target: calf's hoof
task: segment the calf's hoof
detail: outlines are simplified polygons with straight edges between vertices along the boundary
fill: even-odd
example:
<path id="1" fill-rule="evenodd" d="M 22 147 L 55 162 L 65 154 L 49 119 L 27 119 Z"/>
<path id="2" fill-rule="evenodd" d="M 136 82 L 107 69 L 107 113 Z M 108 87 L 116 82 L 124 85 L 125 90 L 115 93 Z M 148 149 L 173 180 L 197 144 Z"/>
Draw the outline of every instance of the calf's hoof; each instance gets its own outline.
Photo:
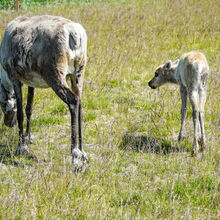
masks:
<path id="1" fill-rule="evenodd" d="M 199 153 L 198 150 L 192 150 L 191 155 L 193 157 L 197 157 Z"/>
<path id="2" fill-rule="evenodd" d="M 206 143 L 202 138 L 199 143 L 201 147 L 200 150 L 201 148 L 201 152 L 203 152 L 207 151 L 207 144 Z"/>
<path id="3" fill-rule="evenodd" d="M 89 161 L 86 154 L 82 149 L 82 152 L 79 148 L 75 148 L 72 152 L 72 162 L 74 170 L 74 172 L 81 172 L 85 163 L 87 162 L 88 163 Z"/>
<path id="4" fill-rule="evenodd" d="M 30 151 L 27 145 L 28 144 L 19 144 L 19 145 L 15 153 L 15 156 L 24 155 L 29 155 L 30 153 Z"/>
<path id="5" fill-rule="evenodd" d="M 207 145 L 203 145 L 202 147 L 201 145 L 201 152 L 203 152 L 203 153 L 207 151 Z"/>
<path id="6" fill-rule="evenodd" d="M 204 157 L 204 153 L 200 151 L 196 151 L 195 153 L 193 150 L 191 154 L 193 158 L 194 157 L 196 159 L 203 159 Z"/>

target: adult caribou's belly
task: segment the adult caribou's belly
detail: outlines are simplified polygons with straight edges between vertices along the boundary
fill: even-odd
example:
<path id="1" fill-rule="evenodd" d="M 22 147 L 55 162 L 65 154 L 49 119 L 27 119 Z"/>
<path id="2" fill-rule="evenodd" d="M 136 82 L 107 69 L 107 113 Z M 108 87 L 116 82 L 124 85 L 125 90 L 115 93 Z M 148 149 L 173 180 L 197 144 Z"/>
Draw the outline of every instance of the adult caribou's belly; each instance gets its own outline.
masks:
<path id="1" fill-rule="evenodd" d="M 47 88 L 49 87 L 45 80 L 43 79 L 41 75 L 36 72 L 29 72 L 27 73 L 21 75 L 19 74 L 18 73 L 17 77 L 19 80 L 20 81 L 25 84 L 31 87 L 40 88 Z"/>

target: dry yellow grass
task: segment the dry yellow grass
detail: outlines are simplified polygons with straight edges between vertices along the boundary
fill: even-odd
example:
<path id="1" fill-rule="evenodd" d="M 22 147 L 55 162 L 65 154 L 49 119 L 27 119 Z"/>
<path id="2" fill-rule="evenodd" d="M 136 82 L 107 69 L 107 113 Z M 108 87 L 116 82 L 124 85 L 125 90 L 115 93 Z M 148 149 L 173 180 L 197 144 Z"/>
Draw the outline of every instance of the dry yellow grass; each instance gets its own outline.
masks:
<path id="1" fill-rule="evenodd" d="M 220 17 L 219 12 L 220 2 L 216 0 L 208 1 L 203 0 L 193 1 L 184 0 L 176 1 L 148 0 L 150 1 L 112 1 L 62 5 L 58 7 L 34 8 L 18 11 L 0 11 L 0 39 L 8 22 L 20 14 L 32 15 L 41 14 L 50 14 L 64 16 L 82 24 L 88 32 L 88 61 L 83 96 L 84 118 L 84 146 L 91 162 L 84 173 L 76 176 L 72 171 L 70 151 L 70 116 L 67 108 L 51 90 L 38 90 L 34 104 L 32 132 L 36 141 L 30 146 L 34 157 L 14 157 L 17 141 L 17 129 L 8 129 L 1 122 L 0 129 L 0 219 L 157 219 L 218 219 L 220 215 L 219 207 L 220 199 L 220 154 L 219 115 L 220 74 L 219 70 L 220 50 Z M 169 59 L 175 59 L 184 53 L 192 50 L 199 50 L 207 56 L 211 70 L 208 87 L 208 96 L 206 106 L 205 126 L 208 140 L 208 151 L 205 157 L 199 160 L 190 157 L 189 151 L 191 148 L 193 131 L 190 107 L 187 118 L 187 138 L 182 142 L 177 144 L 177 137 L 180 125 L 180 100 L 178 87 L 172 85 L 153 92 L 146 84 L 152 76 L 156 66 Z M 157 149 L 149 149 L 147 145 L 152 139 Z"/>

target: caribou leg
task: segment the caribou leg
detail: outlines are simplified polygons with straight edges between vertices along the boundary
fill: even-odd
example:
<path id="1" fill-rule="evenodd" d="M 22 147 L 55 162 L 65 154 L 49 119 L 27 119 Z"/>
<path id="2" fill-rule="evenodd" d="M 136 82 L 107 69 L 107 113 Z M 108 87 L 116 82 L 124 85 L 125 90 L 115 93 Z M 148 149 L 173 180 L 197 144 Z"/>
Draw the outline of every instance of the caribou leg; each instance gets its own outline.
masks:
<path id="1" fill-rule="evenodd" d="M 70 111 L 71 119 L 71 147 L 72 161 L 74 168 L 74 170 L 78 172 L 79 171 L 81 170 L 84 164 L 84 162 L 88 161 L 87 157 L 84 151 L 83 150 L 82 152 L 77 143 L 77 134 L 80 129 L 79 135 L 80 139 L 79 144 L 83 145 L 82 144 L 82 141 L 81 126 L 78 126 L 80 121 L 81 121 L 81 113 L 78 112 L 82 110 L 79 110 L 80 100 L 79 96 L 77 95 L 69 89 L 67 84 L 65 80 L 59 80 L 54 78 L 50 78 L 50 80 L 48 83 L 59 97 L 68 105 Z"/>
<path id="2" fill-rule="evenodd" d="M 185 132 L 185 120 L 187 113 L 187 91 L 185 87 L 184 86 L 180 86 L 180 91 L 182 103 L 181 108 L 181 126 L 178 138 L 178 141 L 180 141 L 182 137 L 182 136 Z"/>
<path id="3" fill-rule="evenodd" d="M 23 114 L 22 97 L 22 93 L 21 82 L 15 79 L 14 78 L 13 83 L 14 89 L 16 97 L 17 105 L 17 117 L 19 132 L 19 141 L 17 149 L 15 153 L 15 155 L 23 154 L 28 153 L 29 153 L 29 150 L 26 142 L 24 137 L 23 130 Z"/>
<path id="4" fill-rule="evenodd" d="M 33 103 L 35 92 L 35 88 L 31 87 L 28 87 L 28 91 L 27 102 L 26 109 L 25 109 L 27 120 L 27 124 L 25 136 L 26 140 L 30 143 L 32 143 L 30 131 L 31 129 L 31 117 L 32 113 Z"/>
<path id="5" fill-rule="evenodd" d="M 199 95 L 197 90 L 195 89 L 191 89 L 189 92 L 189 97 L 192 107 L 193 112 L 192 112 L 194 128 L 194 136 L 193 145 L 192 156 L 198 156 L 199 150 L 198 139 L 198 133 L 199 117 L 198 105 L 199 103 Z"/>

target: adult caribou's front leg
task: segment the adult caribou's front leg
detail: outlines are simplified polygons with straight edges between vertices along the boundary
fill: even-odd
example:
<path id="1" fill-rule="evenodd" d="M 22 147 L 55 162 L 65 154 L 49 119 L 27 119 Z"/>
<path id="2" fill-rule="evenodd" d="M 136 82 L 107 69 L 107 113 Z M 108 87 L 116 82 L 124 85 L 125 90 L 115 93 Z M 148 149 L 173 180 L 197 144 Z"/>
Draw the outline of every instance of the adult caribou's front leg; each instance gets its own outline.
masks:
<path id="1" fill-rule="evenodd" d="M 79 138 L 79 148 L 81 152 L 82 152 L 84 156 L 84 160 L 87 162 L 89 162 L 88 158 L 83 148 L 82 140 L 83 134 L 82 130 L 82 126 L 83 112 L 81 100 L 79 102 L 79 107 L 78 118 L 78 122 Z"/>
<path id="2" fill-rule="evenodd" d="M 30 143 L 32 142 L 31 137 L 30 131 L 31 129 L 31 117 L 32 113 L 33 103 L 35 92 L 35 88 L 31 87 L 28 87 L 27 103 L 25 111 L 26 113 L 27 120 L 27 124 L 25 136 L 26 140 Z"/>
<path id="3" fill-rule="evenodd" d="M 78 112 L 78 132 L 79 148 L 80 150 L 83 154 L 86 161 L 89 162 L 86 154 L 83 149 L 82 139 L 83 139 L 82 125 L 83 117 L 83 110 L 81 100 L 82 89 L 83 85 L 83 81 L 85 69 L 85 65 L 81 67 L 79 72 L 76 74 L 70 76 L 71 84 L 71 88 L 73 93 L 76 94 L 79 99 Z"/>
<path id="4" fill-rule="evenodd" d="M 78 96 L 69 89 L 65 80 L 61 80 L 55 79 L 50 78 L 50 82 L 49 80 L 48 83 L 59 97 L 68 105 L 70 111 L 71 119 L 71 147 L 72 161 L 74 168 L 75 171 L 79 171 L 83 168 L 84 162 L 88 161 L 87 157 L 85 153 L 82 149 L 83 148 L 79 146 L 77 142 L 77 134 L 79 130 L 80 139 L 82 139 L 81 132 L 81 126 L 79 126 L 79 120 L 81 124 L 81 117 L 81 113 L 79 113 L 80 97 Z M 81 144 L 82 146 L 82 143 L 78 143 Z"/>
<path id="5" fill-rule="evenodd" d="M 19 130 L 19 141 L 17 149 L 15 153 L 15 155 L 17 155 L 25 153 L 29 153 L 29 150 L 26 142 L 25 139 L 23 132 L 23 112 L 22 95 L 22 90 L 20 81 L 13 79 L 13 84 L 16 97 L 17 105 L 17 118 Z"/>
<path id="6" fill-rule="evenodd" d="M 79 138 L 79 148 L 82 152 L 83 151 L 82 140 L 82 121 L 83 113 L 81 100 L 79 100 L 78 116 L 78 124 Z"/>

